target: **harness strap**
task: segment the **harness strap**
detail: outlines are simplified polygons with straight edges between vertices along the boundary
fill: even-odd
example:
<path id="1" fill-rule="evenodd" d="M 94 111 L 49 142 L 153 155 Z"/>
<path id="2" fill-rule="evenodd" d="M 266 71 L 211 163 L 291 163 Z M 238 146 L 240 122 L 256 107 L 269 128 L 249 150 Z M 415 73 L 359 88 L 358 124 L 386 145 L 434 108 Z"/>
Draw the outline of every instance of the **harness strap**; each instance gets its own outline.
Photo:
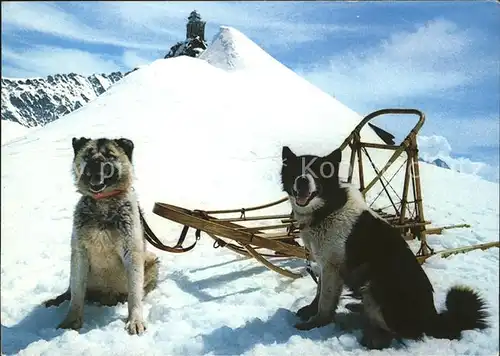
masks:
<path id="1" fill-rule="evenodd" d="M 190 226 L 185 225 L 181 233 L 177 243 L 174 247 L 171 247 L 163 244 L 153 232 L 150 227 L 147 223 L 144 217 L 142 212 L 140 212 L 140 218 L 143 225 L 145 238 L 150 244 L 159 249 L 165 251 L 173 253 L 182 253 L 187 252 L 193 249 L 199 240 L 201 235 L 200 230 L 196 230 L 195 233 L 196 240 L 193 244 L 187 247 L 182 247 L 182 246 Z"/>
<path id="2" fill-rule="evenodd" d="M 316 275 L 313 270 L 311 264 L 309 260 L 307 260 L 306 265 L 306 270 L 308 274 L 309 274 L 316 284 L 318 284 L 318 280 Z"/>

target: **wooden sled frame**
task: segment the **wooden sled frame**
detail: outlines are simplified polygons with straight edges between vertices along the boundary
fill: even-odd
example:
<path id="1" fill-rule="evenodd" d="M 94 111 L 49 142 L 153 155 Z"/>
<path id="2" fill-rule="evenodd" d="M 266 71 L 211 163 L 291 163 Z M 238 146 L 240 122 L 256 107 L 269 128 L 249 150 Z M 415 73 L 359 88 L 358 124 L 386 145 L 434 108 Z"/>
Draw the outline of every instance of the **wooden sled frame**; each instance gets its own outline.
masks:
<path id="1" fill-rule="evenodd" d="M 396 227 L 407 240 L 417 238 L 421 241 L 421 247 L 417 255 L 429 255 L 432 251 L 426 243 L 426 226 L 432 222 L 424 220 L 424 214 L 417 143 L 417 135 L 425 121 L 425 116 L 421 111 L 414 109 L 382 109 L 367 115 L 356 127 L 340 146 L 342 150 L 349 145 L 351 151 L 348 177 L 347 182 L 352 183 L 354 174 L 354 167 L 357 160 L 360 190 L 365 198 L 367 193 L 378 181 L 383 188 L 370 205 L 374 204 L 383 192 L 391 202 L 390 208 L 394 208 L 394 213 L 387 213 L 384 208 L 374 210 Z M 370 143 L 361 141 L 360 130 L 374 118 L 386 114 L 406 115 L 410 114 L 418 116 L 418 121 L 406 137 L 399 145 Z M 393 188 L 394 195 L 389 192 L 391 178 L 387 180 L 384 175 L 404 152 L 406 156 L 405 176 L 401 198 Z M 378 170 L 368 153 L 367 148 L 383 150 L 392 150 L 393 153 L 382 169 Z M 365 172 L 363 162 L 363 152 L 377 175 L 365 186 Z M 413 216 L 409 216 L 410 208 L 413 208 Z M 409 199 L 410 190 L 413 195 L 413 200 Z M 395 194 L 399 201 L 395 201 Z M 401 166 L 396 173 L 403 167 Z"/>
<path id="2" fill-rule="evenodd" d="M 379 181 L 395 213 L 389 213 L 381 209 L 374 209 L 395 228 L 399 229 L 406 240 L 417 238 L 420 242 L 420 248 L 415 257 L 422 263 L 431 255 L 440 254 L 446 257 L 452 254 L 470 251 L 476 249 L 484 249 L 500 246 L 499 242 L 495 242 L 435 252 L 427 244 L 426 234 L 439 234 L 446 229 L 471 226 L 464 224 L 432 228 L 425 228 L 431 222 L 424 220 L 424 215 L 420 179 L 417 140 L 417 135 L 425 120 L 424 113 L 415 109 L 393 109 L 378 110 L 366 116 L 362 120 L 340 146 L 341 151 L 349 146 L 351 150 L 347 182 L 352 183 L 354 176 L 354 168 L 357 163 L 360 189 L 364 197 Z M 290 214 L 253 215 L 251 214 L 288 202 L 287 197 L 263 205 L 247 208 L 205 211 L 201 210 L 191 210 L 165 203 L 156 202 L 153 209 L 155 214 L 184 226 L 177 245 L 173 247 L 166 246 L 157 238 L 142 217 L 146 232 L 146 239 L 155 247 L 165 251 L 177 253 L 186 252 L 194 248 L 203 231 L 214 240 L 214 248 L 225 247 L 248 258 L 254 258 L 268 268 L 278 273 L 291 278 L 300 278 L 302 274 L 294 273 L 271 262 L 267 259 L 296 258 L 306 260 L 308 265 L 312 258 L 306 249 L 297 242 L 299 231 Z M 360 133 L 362 128 L 374 118 L 386 114 L 412 114 L 418 116 L 418 121 L 400 145 L 370 143 L 361 141 Z M 388 181 L 384 175 L 402 153 L 406 153 L 406 168 L 401 198 L 397 193 L 398 202 L 389 192 L 391 177 Z M 384 167 L 378 171 L 366 148 L 389 150 L 394 151 Z M 363 152 L 376 173 L 373 179 L 366 184 L 363 160 Z M 190 227 L 195 229 L 196 241 L 189 247 L 183 249 L 182 244 Z M 260 223 L 261 225 L 246 226 L 242 223 Z M 411 191 L 413 195 L 413 200 L 408 199 Z M 372 203 L 379 197 L 380 192 Z"/>

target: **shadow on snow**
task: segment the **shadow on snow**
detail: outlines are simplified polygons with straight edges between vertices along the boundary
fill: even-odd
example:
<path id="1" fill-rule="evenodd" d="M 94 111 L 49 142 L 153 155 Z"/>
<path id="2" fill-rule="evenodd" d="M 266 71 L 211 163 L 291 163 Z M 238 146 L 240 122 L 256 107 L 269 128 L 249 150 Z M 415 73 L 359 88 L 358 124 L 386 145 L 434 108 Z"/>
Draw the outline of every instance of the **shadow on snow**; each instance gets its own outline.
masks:
<path id="1" fill-rule="evenodd" d="M 57 329 L 57 325 L 61 322 L 66 315 L 69 306 L 69 302 L 64 302 L 60 306 L 47 308 L 42 305 L 38 305 L 33 308 L 29 314 L 18 323 L 9 327 L 2 324 L 1 331 L 2 354 L 10 355 L 17 354 L 31 344 L 41 340 L 49 341 L 63 334 L 68 330 L 61 329 Z M 84 334 L 96 328 L 104 327 L 117 317 L 116 307 L 109 307 L 86 304 L 84 311 L 84 325 L 79 331 L 80 334 Z"/>
<path id="2" fill-rule="evenodd" d="M 333 338 L 337 338 L 343 334 L 350 333 L 358 339 L 361 337 L 361 326 L 359 317 L 352 313 L 337 313 L 337 320 L 343 319 L 345 327 L 341 329 L 340 327 L 330 324 L 323 327 L 305 331 L 297 330 L 293 325 L 299 321 L 294 312 L 280 307 L 269 319 L 264 321 L 258 318 L 253 319 L 242 326 L 234 329 L 226 326 L 221 327 L 206 335 L 201 335 L 204 345 L 203 354 L 224 355 L 240 355 L 250 350 L 259 345 L 286 344 L 294 336 L 321 342 L 328 342 Z M 351 342 L 344 345 L 338 344 L 345 351 L 362 348 L 358 342 Z"/>

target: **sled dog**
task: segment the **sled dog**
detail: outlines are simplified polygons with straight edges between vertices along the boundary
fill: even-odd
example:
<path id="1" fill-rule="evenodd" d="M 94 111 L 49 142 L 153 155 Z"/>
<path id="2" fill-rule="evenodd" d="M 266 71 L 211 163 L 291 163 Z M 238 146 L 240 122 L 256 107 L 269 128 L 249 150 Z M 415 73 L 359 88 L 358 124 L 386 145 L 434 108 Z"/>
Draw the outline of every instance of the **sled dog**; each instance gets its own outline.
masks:
<path id="1" fill-rule="evenodd" d="M 390 346 L 392 340 L 412 339 L 417 340 L 426 335 L 438 338 L 459 339 L 461 331 L 471 329 L 483 329 L 487 327 L 486 303 L 478 294 L 467 287 L 455 286 L 448 291 L 446 299 L 446 310 L 438 313 L 433 302 L 433 286 L 404 239 L 397 230 L 371 210 L 356 187 L 339 181 L 339 168 L 342 152 L 338 149 L 323 157 L 308 155 L 297 156 L 285 145 L 282 150 L 281 182 L 292 206 L 294 216 L 301 229 L 300 236 L 305 246 L 312 255 L 320 270 L 316 295 L 312 303 L 298 310 L 297 315 L 301 320 L 295 327 L 301 330 L 309 330 L 333 322 L 340 295 L 344 285 L 362 300 L 363 312 L 366 321 L 363 326 L 363 336 L 360 341 L 363 346 L 373 349 L 382 349 Z"/>
<path id="2" fill-rule="evenodd" d="M 84 301 L 94 302 L 108 306 L 127 301 L 128 305 L 128 317 L 126 328 L 130 334 L 142 334 L 146 328 L 143 316 L 142 298 L 156 287 L 158 275 L 158 260 L 155 254 L 146 250 L 144 235 L 139 204 L 132 186 L 133 176 L 132 156 L 134 145 L 132 141 L 126 138 L 114 139 L 91 139 L 82 137 L 72 139 L 72 146 L 74 151 L 73 166 L 74 183 L 81 196 L 74 210 L 71 243 L 70 281 L 68 289 L 62 294 L 45 302 L 45 306 L 59 305 L 66 300 L 70 300 L 68 313 L 58 328 L 81 329 L 83 322 Z"/>

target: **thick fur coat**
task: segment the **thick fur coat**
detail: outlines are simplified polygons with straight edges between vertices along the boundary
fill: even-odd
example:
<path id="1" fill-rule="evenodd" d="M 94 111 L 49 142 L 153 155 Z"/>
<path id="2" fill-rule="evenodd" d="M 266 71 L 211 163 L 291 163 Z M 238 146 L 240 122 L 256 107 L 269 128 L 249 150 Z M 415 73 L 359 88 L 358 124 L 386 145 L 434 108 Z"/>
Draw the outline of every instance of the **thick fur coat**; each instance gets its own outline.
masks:
<path id="1" fill-rule="evenodd" d="M 307 155 L 297 156 L 285 145 L 282 154 L 283 161 L 281 176 L 284 191 L 288 194 L 294 216 L 301 228 L 300 237 L 321 270 L 316 295 L 312 303 L 300 309 L 297 314 L 302 321 L 295 326 L 299 329 L 306 330 L 323 326 L 335 320 L 335 313 L 344 285 L 361 297 L 366 321 L 361 342 L 366 347 L 379 349 L 388 347 L 394 339 L 420 339 L 425 334 L 435 337 L 452 339 L 459 338 L 462 330 L 487 328 L 485 302 L 474 292 L 466 287 L 454 286 L 447 294 L 445 311 L 438 313 L 434 306 L 432 285 L 406 242 L 399 232 L 369 208 L 358 189 L 351 185 L 340 183 L 338 173 L 342 151 L 336 150 L 326 157 Z"/>
<path id="2" fill-rule="evenodd" d="M 143 313 L 142 298 L 156 287 L 158 275 L 158 260 L 154 254 L 146 250 L 146 243 L 140 217 L 140 209 L 136 195 L 132 187 L 133 176 L 132 155 L 134 145 L 132 141 L 124 138 L 114 140 L 102 138 L 94 140 L 83 138 L 73 138 L 72 145 L 74 150 L 73 171 L 75 185 L 81 196 L 74 210 L 71 244 L 70 285 L 66 292 L 55 298 L 45 302 L 46 306 L 59 305 L 64 301 L 70 299 L 68 314 L 58 327 L 62 328 L 81 329 L 83 322 L 84 301 L 96 302 L 103 305 L 112 305 L 127 301 L 128 305 L 128 317 L 126 328 L 130 334 L 141 334 L 146 328 Z"/>

